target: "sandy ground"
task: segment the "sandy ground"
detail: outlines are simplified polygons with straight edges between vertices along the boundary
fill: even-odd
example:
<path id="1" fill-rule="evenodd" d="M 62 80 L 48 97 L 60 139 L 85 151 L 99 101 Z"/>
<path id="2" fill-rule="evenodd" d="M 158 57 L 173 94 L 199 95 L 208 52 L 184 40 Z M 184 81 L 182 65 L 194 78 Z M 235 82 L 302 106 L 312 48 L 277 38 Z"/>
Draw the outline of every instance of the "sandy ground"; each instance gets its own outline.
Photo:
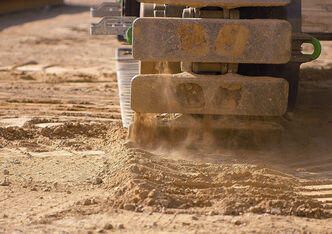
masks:
<path id="1" fill-rule="evenodd" d="M 298 104 L 296 111 L 287 114 L 284 119 L 285 132 L 279 145 L 261 149 L 220 149 L 216 150 L 184 148 L 179 149 L 151 151 L 130 147 L 126 142 L 127 131 L 121 125 L 114 57 L 115 48 L 121 45 L 111 36 L 90 37 L 88 7 L 68 7 L 48 8 L 22 13 L 0 16 L 0 209 L 0 233 L 40 232 L 81 233 L 114 232 L 149 233 L 161 232 L 190 233 L 252 233 L 257 232 L 280 233 L 332 233 L 332 69 L 332 43 L 323 42 L 324 52 L 320 60 L 303 66 Z"/>

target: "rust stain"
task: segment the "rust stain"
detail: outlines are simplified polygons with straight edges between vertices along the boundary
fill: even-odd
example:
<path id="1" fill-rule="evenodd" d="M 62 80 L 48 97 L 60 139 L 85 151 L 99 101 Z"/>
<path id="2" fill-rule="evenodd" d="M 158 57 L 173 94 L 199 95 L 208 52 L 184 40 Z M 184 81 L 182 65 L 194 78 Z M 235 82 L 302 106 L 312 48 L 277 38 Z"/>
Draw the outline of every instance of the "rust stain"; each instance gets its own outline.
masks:
<path id="1" fill-rule="evenodd" d="M 133 36 L 138 38 L 139 37 L 140 37 L 141 32 L 141 28 L 139 27 L 134 27 L 133 29 L 133 33 L 134 35 Z"/>
<path id="2" fill-rule="evenodd" d="M 202 108 L 205 106 L 205 102 L 204 93 L 202 88 L 200 85 L 193 83 L 183 83 L 176 86 L 176 96 L 179 103 L 183 106 L 189 108 Z"/>
<path id="3" fill-rule="evenodd" d="M 215 49 L 217 54 L 225 56 L 240 56 L 243 52 L 245 48 L 249 35 L 249 30 L 247 26 L 239 25 L 224 25 L 220 30 L 217 37 L 215 44 Z"/>
<path id="4" fill-rule="evenodd" d="M 217 93 L 215 97 L 215 103 L 217 108 L 222 108 L 230 110 L 233 110 L 237 108 L 242 97 L 242 92 L 241 94 L 242 86 L 238 84 L 222 84 L 219 88 Z"/>
<path id="5" fill-rule="evenodd" d="M 195 24 L 185 24 L 178 27 L 177 31 L 180 38 L 181 44 L 181 49 L 190 54 L 198 56 L 203 56 L 207 55 L 209 51 L 209 47 L 207 39 L 205 30 L 204 29 L 201 25 Z"/>

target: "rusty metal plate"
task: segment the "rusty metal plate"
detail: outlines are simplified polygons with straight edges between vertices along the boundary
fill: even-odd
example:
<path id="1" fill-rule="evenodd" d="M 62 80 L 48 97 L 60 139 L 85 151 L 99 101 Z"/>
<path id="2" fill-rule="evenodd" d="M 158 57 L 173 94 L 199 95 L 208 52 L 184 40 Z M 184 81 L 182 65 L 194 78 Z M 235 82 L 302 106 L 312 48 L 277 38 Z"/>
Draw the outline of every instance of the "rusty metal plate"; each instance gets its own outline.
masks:
<path id="1" fill-rule="evenodd" d="M 291 55 L 291 40 L 292 30 L 291 26 L 287 21 L 281 20 L 251 20 L 209 19 L 151 18 L 140 18 L 134 22 L 133 43 L 133 54 L 135 59 L 149 61 L 179 61 L 204 62 L 239 63 L 280 64 L 289 62 Z"/>
<path id="2" fill-rule="evenodd" d="M 138 0 L 139 2 L 148 3 L 162 4 L 179 5 L 195 7 L 217 6 L 218 7 L 234 7 L 265 6 L 283 6 L 287 5 L 292 1 L 290 0 Z"/>
<path id="3" fill-rule="evenodd" d="M 145 75 L 139 75 L 134 78 L 132 82 L 132 98 L 131 103 L 132 107 L 136 112 L 149 113 L 172 113 L 195 114 L 232 115 L 271 116 L 281 116 L 286 112 L 288 101 L 288 94 L 289 86 L 287 81 L 281 78 L 263 77 L 249 77 L 236 74 L 229 74 L 218 76 L 198 75 L 186 73 L 181 74 Z"/>

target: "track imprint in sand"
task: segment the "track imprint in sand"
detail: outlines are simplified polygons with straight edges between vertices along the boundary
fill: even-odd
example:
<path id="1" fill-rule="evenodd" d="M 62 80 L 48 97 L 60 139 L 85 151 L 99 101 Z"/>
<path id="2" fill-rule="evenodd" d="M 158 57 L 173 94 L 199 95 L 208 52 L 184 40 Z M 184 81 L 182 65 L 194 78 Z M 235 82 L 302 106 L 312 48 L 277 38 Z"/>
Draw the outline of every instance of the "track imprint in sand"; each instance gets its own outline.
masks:
<path id="1" fill-rule="evenodd" d="M 127 131 L 120 126 L 121 120 L 114 57 L 116 47 L 124 46 L 113 37 L 107 36 L 89 37 L 90 18 L 88 7 L 65 6 L 18 13 L 1 16 L 0 22 L 5 26 L 1 29 L 0 84 L 0 192 L 0 232 L 44 233 L 109 232 L 108 228 L 113 227 L 113 232 L 144 233 L 173 232 L 182 233 L 212 233 L 218 230 L 228 233 L 251 233 L 263 230 L 294 233 L 329 233 L 332 223 L 330 219 L 322 220 L 283 216 L 291 213 L 298 216 L 328 218 L 329 202 L 322 202 L 328 195 L 315 194 L 321 191 L 328 194 L 330 182 L 329 168 L 316 163 L 291 167 L 289 162 L 302 163 L 306 158 L 319 159 L 323 163 L 331 163 L 329 149 L 332 130 L 331 99 L 331 44 L 323 42 L 323 59 L 305 65 L 317 67 L 311 71 L 302 70 L 299 94 L 298 109 L 293 115 L 301 120 L 289 120 L 300 128 L 307 126 L 315 130 L 314 136 L 320 138 L 315 142 L 316 148 L 310 149 L 305 141 L 298 147 L 299 155 L 284 155 L 273 149 L 274 157 L 262 155 L 258 164 L 245 152 L 236 152 L 229 157 L 220 154 L 221 159 L 207 163 L 205 159 L 211 157 L 204 152 L 188 158 L 166 153 L 151 153 L 123 145 Z M 74 0 L 78 4 L 91 4 L 91 0 Z M 305 134 L 299 133 L 294 137 L 297 142 Z M 239 216 L 224 216 L 221 214 L 237 214 L 249 212 Z M 274 215 L 260 215 L 251 213 L 269 213 Z M 327 156 L 324 160 L 320 157 L 323 153 Z M 233 156 L 238 160 L 227 160 Z M 315 69 L 321 66 L 325 69 Z"/>
<path id="2" fill-rule="evenodd" d="M 285 215 L 292 215 L 304 217 L 321 218 L 331 217 L 330 204 L 331 186 L 327 183 L 310 182 L 289 174 L 261 165 L 222 160 L 223 154 L 218 162 L 212 163 L 180 159 L 176 159 L 170 154 L 156 154 L 124 144 L 125 134 L 119 124 L 99 123 L 64 123 L 58 126 L 52 126 L 41 128 L 36 126 L 42 123 L 44 119 L 30 119 L 21 127 L 0 128 L 0 138 L 6 142 L 7 147 L 22 148 L 28 155 L 27 161 L 18 158 L 19 163 L 10 164 L 10 171 L 22 171 L 16 182 L 14 178 L 10 177 L 13 183 L 20 183 L 21 178 L 25 178 L 24 173 L 35 178 L 42 178 L 37 173 L 47 174 L 48 168 L 62 168 L 62 176 L 57 170 L 49 174 L 43 179 L 49 181 L 61 179 L 62 183 L 73 183 L 72 174 L 80 168 L 84 168 L 84 173 L 79 173 L 77 180 L 81 177 L 93 182 L 97 177 L 101 187 L 110 194 L 103 206 L 107 206 L 129 210 L 142 211 L 146 209 L 161 212 L 204 213 L 209 213 L 227 215 L 238 215 L 246 213 Z M 31 164 L 31 169 L 24 170 L 26 163 Z M 87 170 L 87 163 L 91 163 L 91 170 Z M 79 182 L 84 187 L 87 182 Z M 34 187 L 39 184 L 35 180 Z"/>
<path id="3" fill-rule="evenodd" d="M 149 206 L 158 211 L 162 211 L 166 209 L 180 209 L 184 212 L 203 212 L 207 210 L 226 215 L 237 215 L 249 212 L 254 213 L 267 213 L 281 215 L 293 215 L 318 218 L 326 218 L 332 216 L 327 207 L 319 201 L 299 192 L 298 188 L 301 183 L 298 178 L 283 173 L 275 170 L 255 165 L 227 163 L 204 163 L 182 160 L 172 160 L 155 155 L 142 150 L 121 148 L 113 152 L 116 156 L 104 174 L 105 182 L 114 193 L 113 206 L 126 209 L 129 203 L 137 208 Z"/>

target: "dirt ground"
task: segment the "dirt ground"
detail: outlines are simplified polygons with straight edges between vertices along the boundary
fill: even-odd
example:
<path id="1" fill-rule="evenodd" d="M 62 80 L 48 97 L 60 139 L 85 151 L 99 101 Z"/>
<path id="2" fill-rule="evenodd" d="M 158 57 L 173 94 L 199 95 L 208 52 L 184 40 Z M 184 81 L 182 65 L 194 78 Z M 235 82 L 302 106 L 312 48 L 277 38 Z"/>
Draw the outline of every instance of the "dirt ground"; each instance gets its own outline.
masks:
<path id="1" fill-rule="evenodd" d="M 261 149 L 229 148 L 212 150 L 205 147 L 150 151 L 133 147 L 126 143 L 127 130 L 121 127 L 121 123 L 114 58 L 115 49 L 122 45 L 112 36 L 89 36 L 89 25 L 91 21 L 87 6 L 65 6 L 0 16 L 0 224 L 0 233 L 38 233 L 42 232 L 69 233 L 125 232 L 134 233 L 208 233 L 212 232 L 225 233 L 332 233 L 332 42 L 323 42 L 323 54 L 320 60 L 303 65 L 297 109 L 283 118 L 285 129 L 279 145 Z"/>

